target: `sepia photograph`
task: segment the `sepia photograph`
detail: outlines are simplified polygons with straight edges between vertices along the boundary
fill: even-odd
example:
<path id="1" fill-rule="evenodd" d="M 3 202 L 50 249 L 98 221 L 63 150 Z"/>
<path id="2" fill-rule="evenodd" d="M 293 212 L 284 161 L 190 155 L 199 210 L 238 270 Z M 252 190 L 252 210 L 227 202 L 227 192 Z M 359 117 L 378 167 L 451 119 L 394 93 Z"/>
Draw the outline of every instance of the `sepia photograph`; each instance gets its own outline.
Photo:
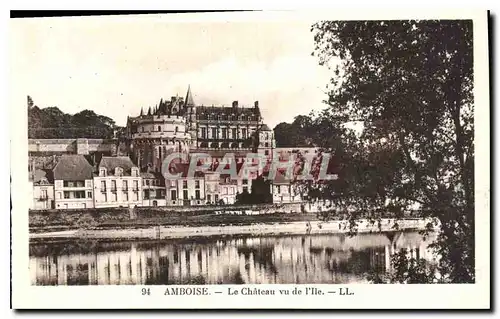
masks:
<path id="1" fill-rule="evenodd" d="M 488 273 L 489 245 L 479 253 L 478 240 L 489 240 L 489 164 L 489 144 L 477 155 L 478 129 L 485 129 L 481 136 L 489 137 L 487 11 L 475 15 L 453 18 L 386 18 L 344 19 L 325 16 L 251 18 L 252 14 L 237 18 L 237 13 L 189 13 L 11 18 L 11 65 L 22 73 L 22 86 L 16 90 L 26 103 L 16 107 L 25 119 L 24 162 L 16 161 L 23 173 L 23 200 L 22 222 L 28 249 L 22 252 L 24 282 L 40 293 L 46 288 L 131 286 L 137 296 L 150 296 L 158 286 L 160 295 L 203 295 L 224 297 L 294 295 L 354 298 L 365 285 L 419 287 L 464 284 L 475 286 Z M 478 181 L 476 165 L 487 174 Z M 489 290 L 482 290 L 489 306 Z M 280 288 L 291 284 L 286 295 Z"/>

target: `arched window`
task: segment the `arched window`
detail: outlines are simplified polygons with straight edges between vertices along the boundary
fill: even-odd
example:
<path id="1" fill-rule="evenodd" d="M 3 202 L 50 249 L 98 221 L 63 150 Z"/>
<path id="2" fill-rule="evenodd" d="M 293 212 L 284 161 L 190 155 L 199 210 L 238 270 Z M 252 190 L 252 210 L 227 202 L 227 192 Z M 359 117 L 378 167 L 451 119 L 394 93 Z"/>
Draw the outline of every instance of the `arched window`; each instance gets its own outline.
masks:
<path id="1" fill-rule="evenodd" d="M 161 132 L 161 126 L 158 126 L 158 131 Z"/>
<path id="2" fill-rule="evenodd" d="M 178 127 L 176 125 L 175 129 L 175 133 L 179 132 L 178 131 Z"/>

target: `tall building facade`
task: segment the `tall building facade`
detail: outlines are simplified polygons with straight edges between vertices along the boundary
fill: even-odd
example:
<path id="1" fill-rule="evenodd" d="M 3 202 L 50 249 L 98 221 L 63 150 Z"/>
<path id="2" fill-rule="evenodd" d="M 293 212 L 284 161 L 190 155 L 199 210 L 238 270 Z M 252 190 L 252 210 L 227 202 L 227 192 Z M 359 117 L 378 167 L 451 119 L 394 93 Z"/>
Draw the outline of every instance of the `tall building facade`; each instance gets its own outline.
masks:
<path id="1" fill-rule="evenodd" d="M 256 101 L 254 107 L 240 107 L 238 101 L 232 101 L 232 107 L 201 106 L 197 107 L 196 119 L 197 129 L 197 149 L 222 150 L 245 150 L 252 151 L 255 141 L 255 134 L 262 124 L 262 119 L 258 105 Z"/>
<path id="2" fill-rule="evenodd" d="M 186 108 L 186 104 L 183 98 L 177 97 L 172 97 L 170 101 L 166 101 L 160 100 L 159 104 L 153 108 L 150 107 L 145 115 L 143 109 L 138 117 L 128 118 L 126 130 L 129 141 L 131 157 L 137 164 L 142 171 L 146 171 L 161 172 L 161 167 L 164 160 L 169 154 L 176 152 L 188 154 L 190 146 L 193 144 L 192 136 L 189 130 L 192 126 L 188 121 Z"/>
<path id="3" fill-rule="evenodd" d="M 222 154 L 230 152 L 245 155 L 250 152 L 254 152 L 271 157 L 273 148 L 275 144 L 273 131 L 263 122 L 258 101 L 255 101 L 253 106 L 247 107 L 241 106 L 238 101 L 233 101 L 231 107 L 196 105 L 190 86 L 188 89 L 185 98 L 177 97 L 171 97 L 170 101 L 160 100 L 159 104 L 145 112 L 142 108 L 139 117 L 129 117 L 127 123 L 127 135 L 129 139 L 131 157 L 143 171 L 161 172 L 161 166 L 165 158 L 173 152 L 187 153 L 200 152 L 212 154 Z"/>

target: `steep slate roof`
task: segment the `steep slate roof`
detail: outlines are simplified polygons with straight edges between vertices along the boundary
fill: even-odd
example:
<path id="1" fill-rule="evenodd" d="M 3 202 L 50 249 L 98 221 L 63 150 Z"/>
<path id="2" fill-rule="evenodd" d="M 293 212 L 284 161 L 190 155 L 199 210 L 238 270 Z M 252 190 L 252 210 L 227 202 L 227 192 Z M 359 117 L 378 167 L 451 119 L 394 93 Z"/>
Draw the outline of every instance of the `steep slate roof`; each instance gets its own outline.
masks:
<path id="1" fill-rule="evenodd" d="M 142 178 L 147 179 L 163 179 L 163 175 L 161 173 L 155 172 L 141 172 L 140 175 Z"/>
<path id="2" fill-rule="evenodd" d="M 63 180 L 72 181 L 81 180 L 92 179 L 93 173 L 93 168 L 83 155 L 63 155 L 59 161 L 56 165 L 53 170 L 54 180 Z"/>
<path id="3" fill-rule="evenodd" d="M 286 170 L 281 169 L 277 169 L 275 174 L 274 178 L 270 178 L 270 173 L 268 170 L 264 175 L 266 179 L 270 179 L 273 184 L 290 184 L 293 180 L 294 177 L 290 178 L 291 177 L 286 176 Z"/>
<path id="4" fill-rule="evenodd" d="M 33 180 L 34 184 L 53 184 L 53 175 L 51 170 L 45 169 L 36 169 L 34 172 Z"/>
<path id="5" fill-rule="evenodd" d="M 188 176 L 189 170 L 189 163 L 171 163 L 169 166 L 170 173 L 173 174 L 179 174 L 180 172 L 180 178 L 185 178 L 189 177 L 192 178 L 192 176 Z M 195 171 L 194 173 L 194 177 L 196 178 L 200 178 L 204 177 L 204 173 L 200 171 Z"/>
<path id="6" fill-rule="evenodd" d="M 194 106 L 195 104 L 193 100 L 192 94 L 191 91 L 190 86 L 189 84 L 185 100 L 185 105 L 188 106 Z"/>
<path id="7" fill-rule="evenodd" d="M 103 156 L 99 164 L 100 169 L 102 167 L 106 168 L 108 172 L 113 172 L 117 166 L 121 168 L 126 172 L 130 172 L 132 167 L 136 167 L 129 157 L 113 157 Z"/>
<path id="8" fill-rule="evenodd" d="M 260 131 L 271 131 L 271 130 L 267 124 L 263 124 L 260 129 L 262 130 Z"/>
<path id="9" fill-rule="evenodd" d="M 226 170 L 230 169 L 230 165 L 236 165 L 236 169 L 235 170 L 238 175 L 240 175 L 241 172 L 242 174 L 243 163 L 238 163 L 234 164 L 225 164 L 223 169 Z M 210 168 L 211 171 L 216 171 L 220 165 L 219 163 L 213 163 Z M 225 176 L 227 175 L 228 176 L 231 174 L 221 174 Z M 219 169 L 222 170 L 222 169 L 223 168 Z"/>
<path id="10" fill-rule="evenodd" d="M 209 114 L 214 115 L 220 115 L 224 116 L 235 115 L 256 116 L 260 115 L 260 110 L 253 107 L 246 107 L 240 106 L 236 108 L 231 107 L 219 106 L 208 106 L 202 105 L 197 107 L 197 113 L 201 119 L 205 119 Z M 228 119 L 223 117 L 221 120 L 226 120 Z M 253 121 L 257 121 L 256 117 Z M 212 119 L 215 120 L 217 119 Z"/>

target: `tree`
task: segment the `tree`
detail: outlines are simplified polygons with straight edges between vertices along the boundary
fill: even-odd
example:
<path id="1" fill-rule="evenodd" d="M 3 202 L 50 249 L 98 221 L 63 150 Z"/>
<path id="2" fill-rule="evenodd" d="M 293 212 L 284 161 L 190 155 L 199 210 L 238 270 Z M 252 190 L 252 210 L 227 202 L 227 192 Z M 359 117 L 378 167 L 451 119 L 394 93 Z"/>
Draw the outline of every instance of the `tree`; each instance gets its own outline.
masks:
<path id="1" fill-rule="evenodd" d="M 245 188 L 242 192 L 237 194 L 236 197 L 236 204 L 249 204 L 252 202 L 251 195 Z"/>
<path id="2" fill-rule="evenodd" d="M 245 188 L 242 193 L 239 193 L 236 197 L 236 204 L 253 204 L 272 203 L 272 195 L 270 189 L 270 181 L 266 180 L 262 175 L 252 181 L 251 192 L 250 194 Z"/>
<path id="3" fill-rule="evenodd" d="M 34 105 L 34 103 L 31 97 L 28 94 L 27 99 L 28 110 L 32 109 Z"/>
<path id="4" fill-rule="evenodd" d="M 265 179 L 263 176 L 258 177 L 252 181 L 251 192 L 251 196 L 254 198 L 253 202 L 256 203 L 272 203 L 272 196 L 270 188 L 270 181 Z"/>
<path id="5" fill-rule="evenodd" d="M 311 116 L 303 115 L 298 115 L 292 123 L 287 123 L 283 122 L 277 125 L 274 129 L 274 133 L 277 147 L 303 147 L 312 146 L 312 143 L 310 137 L 313 133 L 312 119 Z"/>
<path id="6" fill-rule="evenodd" d="M 473 93 L 472 21 L 324 21 L 313 25 L 315 52 L 320 64 L 329 66 L 336 73 L 327 87 L 330 112 L 323 117 L 354 139 L 346 156 L 351 161 L 343 163 L 343 169 L 352 173 L 341 192 L 340 200 L 364 209 L 375 211 L 389 207 L 396 211 L 402 212 L 412 207 L 419 207 L 425 217 L 436 217 L 440 222 L 439 236 L 433 246 L 440 257 L 439 271 L 451 282 L 474 282 L 474 188 Z M 342 127 L 338 122 L 355 121 L 363 124 L 365 130 L 356 137 L 352 129 Z M 332 189 L 326 189 L 325 194 L 332 194 Z"/>
<path id="7" fill-rule="evenodd" d="M 67 114 L 63 112 L 57 107 L 48 107 L 42 109 L 35 105 L 30 96 L 28 96 L 28 138 L 113 138 L 116 131 L 120 132 L 123 128 L 117 126 L 111 118 L 97 114 L 93 111 L 89 110 L 84 110 L 73 115 Z"/>

